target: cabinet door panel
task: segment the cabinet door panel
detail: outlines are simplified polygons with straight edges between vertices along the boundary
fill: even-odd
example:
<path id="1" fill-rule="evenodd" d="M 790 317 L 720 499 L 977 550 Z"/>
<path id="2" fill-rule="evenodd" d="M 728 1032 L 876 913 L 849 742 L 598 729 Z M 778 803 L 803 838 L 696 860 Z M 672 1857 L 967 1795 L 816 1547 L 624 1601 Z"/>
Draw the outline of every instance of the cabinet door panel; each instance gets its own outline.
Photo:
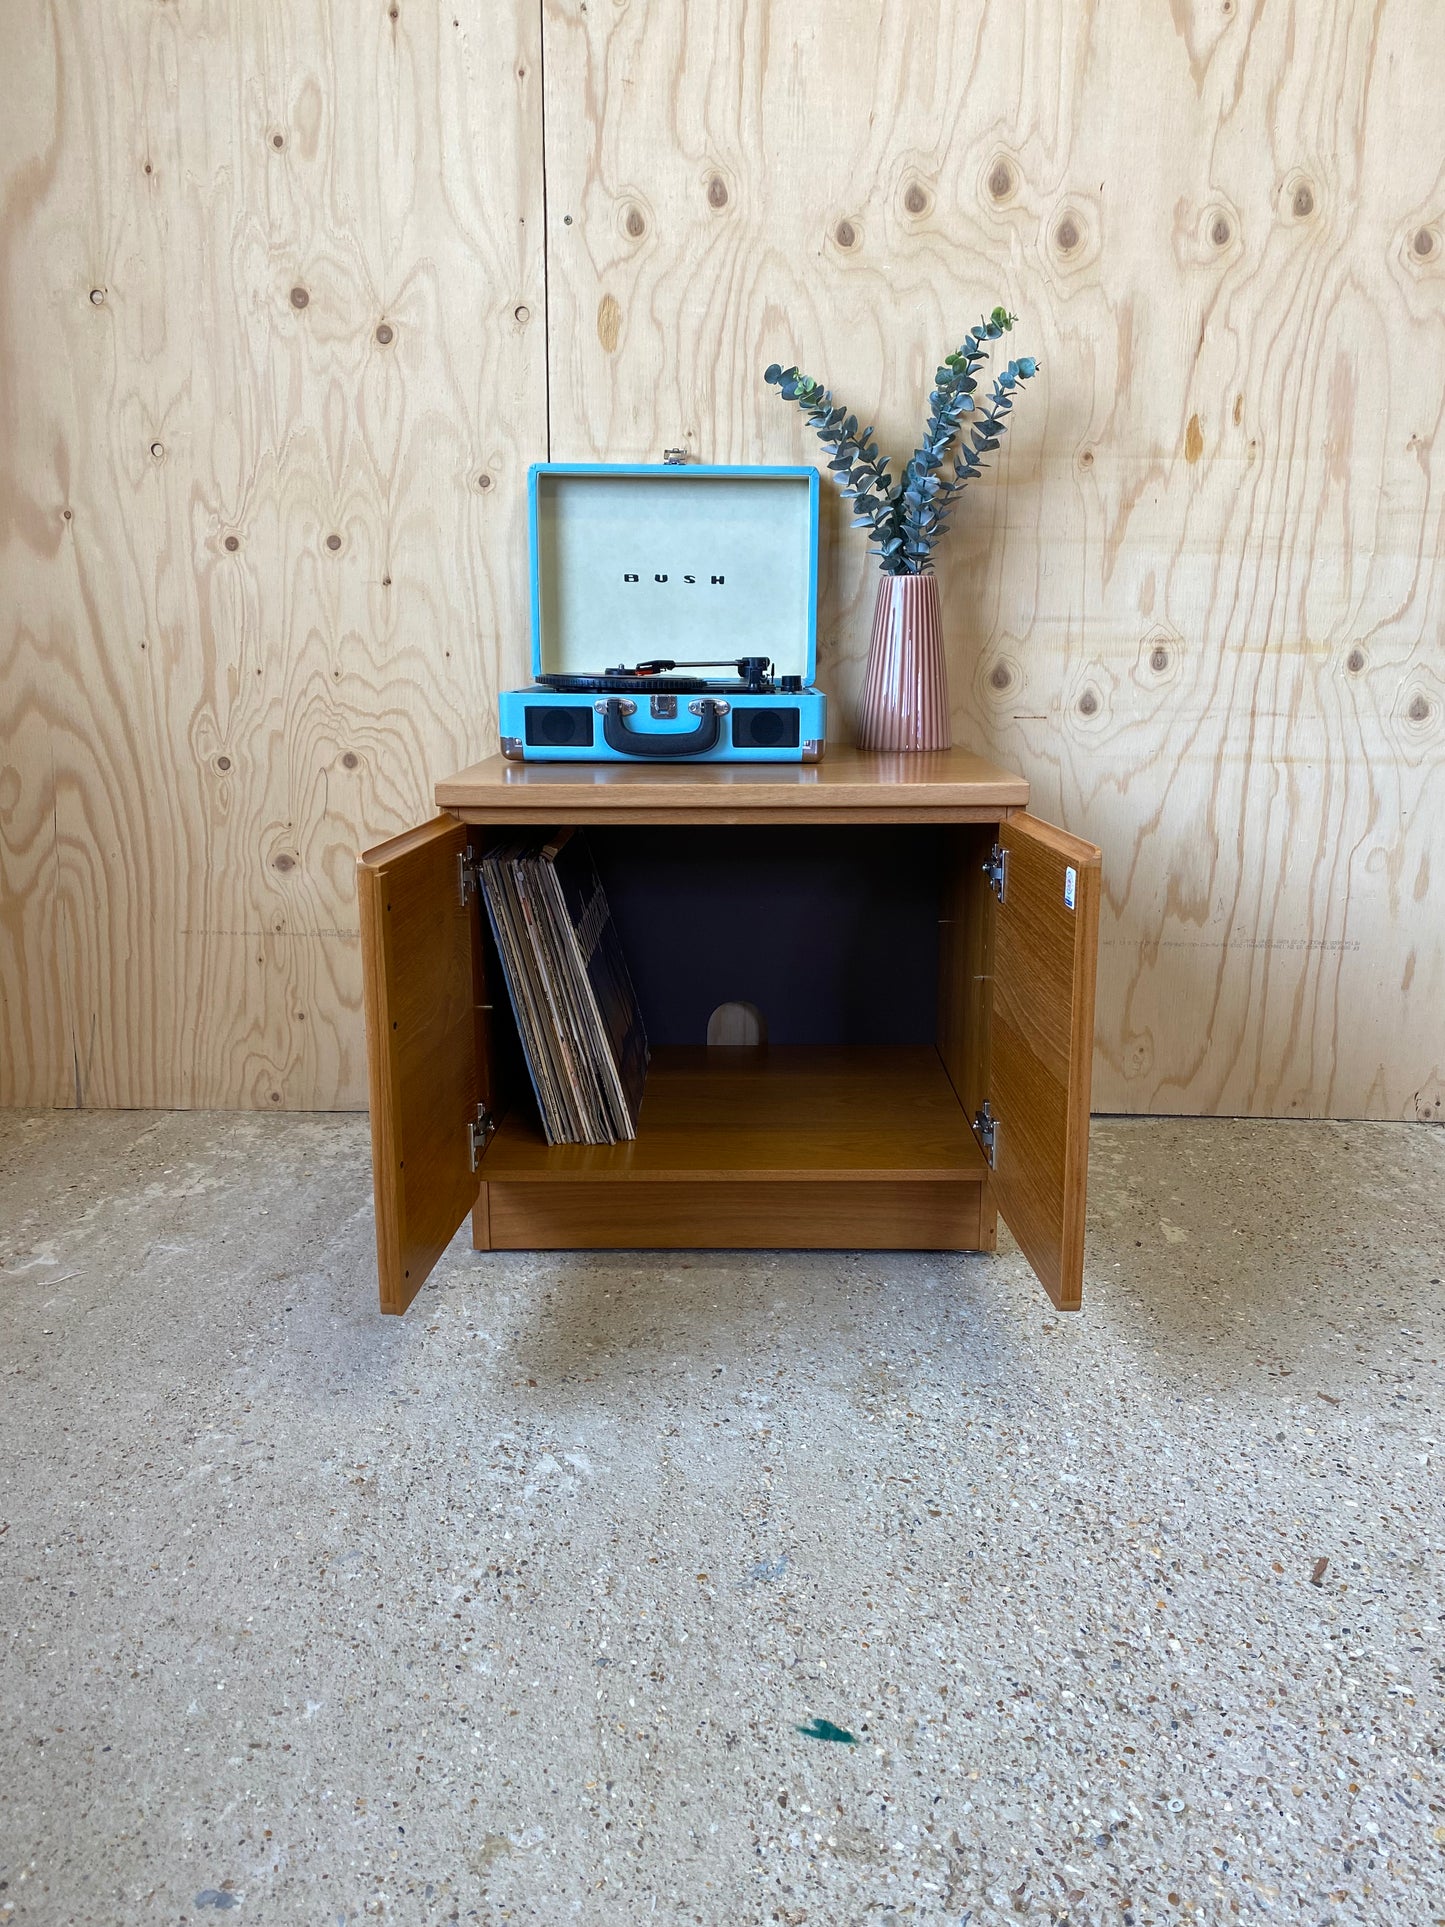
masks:
<path id="1" fill-rule="evenodd" d="M 996 1126 L 995 1159 L 990 1181 L 998 1208 L 1050 1297 L 1061 1310 L 1078 1309 L 1081 1297 L 1100 882 L 1100 852 L 1096 847 L 1026 814 L 1018 814 L 1000 826 L 999 842 L 1006 855 L 1006 887 L 995 916 L 988 1090 Z"/>
<path id="2" fill-rule="evenodd" d="M 380 1300 L 383 1312 L 404 1311 L 471 1208 L 479 1188 L 467 1134 L 480 1098 L 477 1038 L 479 923 L 474 897 L 463 901 L 458 863 L 468 844 L 467 826 L 444 816 L 361 855 L 358 865 Z"/>
<path id="3" fill-rule="evenodd" d="M 984 874 L 986 859 L 997 836 L 997 824 L 959 827 L 948 832 L 940 922 L 937 1048 L 969 1121 L 974 1120 L 989 1094 L 989 1034 L 994 974 L 995 900 Z"/>

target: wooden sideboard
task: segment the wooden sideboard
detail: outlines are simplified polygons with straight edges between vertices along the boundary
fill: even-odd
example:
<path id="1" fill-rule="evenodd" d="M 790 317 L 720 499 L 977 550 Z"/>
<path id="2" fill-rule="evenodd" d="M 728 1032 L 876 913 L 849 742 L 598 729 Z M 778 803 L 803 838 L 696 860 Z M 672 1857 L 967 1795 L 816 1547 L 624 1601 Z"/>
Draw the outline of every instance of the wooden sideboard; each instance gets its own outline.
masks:
<path id="1" fill-rule="evenodd" d="M 962 750 L 903 756 L 837 749 L 813 765 L 519 764 L 495 757 L 437 783 L 438 817 L 361 855 L 359 868 L 381 1309 L 403 1312 L 469 1212 L 477 1249 L 877 1248 L 992 1250 L 1001 1214 L 1056 1306 L 1080 1306 L 1101 853 L 1027 813 L 1027 781 Z M 609 1146 L 547 1146 L 540 1131 L 474 870 L 478 852 L 520 825 L 589 830 L 655 1043 L 636 1140 Z M 708 1047 L 703 1007 L 720 992 L 745 1000 L 763 983 L 770 1042 L 762 1047 Z"/>

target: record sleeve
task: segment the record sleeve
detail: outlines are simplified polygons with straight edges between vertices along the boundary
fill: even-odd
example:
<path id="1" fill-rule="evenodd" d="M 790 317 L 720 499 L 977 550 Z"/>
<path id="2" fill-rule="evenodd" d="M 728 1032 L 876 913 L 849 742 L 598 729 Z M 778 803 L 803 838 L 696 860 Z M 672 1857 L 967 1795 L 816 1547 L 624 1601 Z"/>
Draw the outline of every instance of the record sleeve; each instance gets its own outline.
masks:
<path id="1" fill-rule="evenodd" d="M 480 861 L 481 884 L 544 1133 L 549 1143 L 611 1143 L 635 1137 L 648 1061 L 646 1032 L 607 899 L 584 836 L 569 830 L 496 844 Z"/>
<path id="2" fill-rule="evenodd" d="M 569 955 L 575 986 L 591 1021 L 598 1065 L 611 1101 L 617 1138 L 635 1138 L 649 1059 L 646 1031 L 622 947 L 592 855 L 582 832 L 567 828 L 541 848 L 542 873 L 552 891 L 559 922 L 569 940 Z"/>

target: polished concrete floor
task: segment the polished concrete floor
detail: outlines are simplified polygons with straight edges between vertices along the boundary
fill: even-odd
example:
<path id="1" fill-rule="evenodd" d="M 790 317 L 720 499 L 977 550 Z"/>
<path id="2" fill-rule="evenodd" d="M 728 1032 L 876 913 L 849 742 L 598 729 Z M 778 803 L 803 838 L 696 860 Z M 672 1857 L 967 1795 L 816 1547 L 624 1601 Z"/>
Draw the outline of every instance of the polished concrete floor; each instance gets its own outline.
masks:
<path id="1" fill-rule="evenodd" d="M 881 1255 L 496 1256 L 456 1245 L 404 1321 L 375 1313 L 365 1120 L 157 1114 L 0 1115 L 0 1923 L 365 1922 L 801 1923 L 1254 1921 L 1420 1926 L 1445 1918 L 1445 1779 L 1442 1775 L 1445 1131 L 1414 1127 L 1157 1121 L 1095 1124 L 1085 1312 L 1054 1315 L 1008 1241 L 996 1259 Z"/>

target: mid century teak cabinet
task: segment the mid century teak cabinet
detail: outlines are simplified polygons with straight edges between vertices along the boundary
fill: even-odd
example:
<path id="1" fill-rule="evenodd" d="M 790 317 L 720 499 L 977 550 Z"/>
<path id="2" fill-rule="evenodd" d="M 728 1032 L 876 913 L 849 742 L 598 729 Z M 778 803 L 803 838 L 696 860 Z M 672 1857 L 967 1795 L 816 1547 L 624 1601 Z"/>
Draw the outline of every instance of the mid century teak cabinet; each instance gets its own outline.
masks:
<path id="1" fill-rule="evenodd" d="M 518 764 L 494 757 L 436 785 L 439 817 L 361 855 L 359 871 L 381 1309 L 402 1313 L 469 1212 L 477 1249 L 836 1248 L 992 1249 L 1001 1213 L 1056 1306 L 1080 1305 L 1100 871 L 1098 849 L 1027 814 L 1027 781 L 962 750 L 902 756 L 833 748 L 819 764 Z M 633 971 L 654 1051 L 636 1140 L 612 1146 L 547 1146 L 539 1130 L 474 868 L 480 850 L 520 827 L 586 826 Z M 770 1042 L 745 1049 L 706 1046 L 706 1009 L 731 998 L 761 1003 Z"/>

